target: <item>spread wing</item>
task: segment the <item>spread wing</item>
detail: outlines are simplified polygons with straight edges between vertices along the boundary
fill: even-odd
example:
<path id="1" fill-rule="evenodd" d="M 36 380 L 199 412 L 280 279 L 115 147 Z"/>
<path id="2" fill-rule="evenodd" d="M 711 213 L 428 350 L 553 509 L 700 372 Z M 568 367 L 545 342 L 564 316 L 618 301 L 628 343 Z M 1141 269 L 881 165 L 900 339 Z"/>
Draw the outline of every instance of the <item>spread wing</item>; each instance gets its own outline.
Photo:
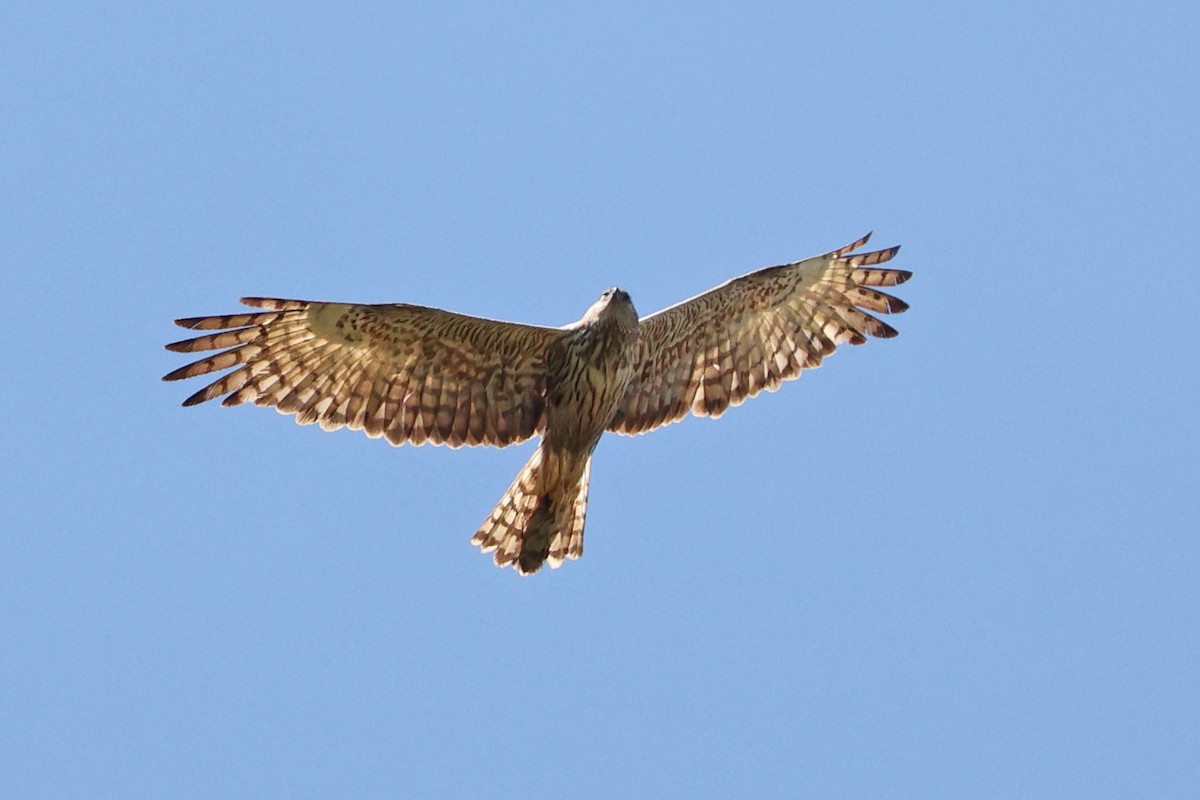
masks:
<path id="1" fill-rule="evenodd" d="M 690 412 L 698 416 L 716 416 L 764 390 L 775 390 L 781 382 L 798 377 L 803 370 L 815 367 L 841 343 L 863 344 L 868 336 L 887 338 L 898 334 L 893 328 L 862 309 L 882 313 L 903 312 L 908 304 L 871 287 L 900 285 L 912 275 L 907 271 L 872 268 L 893 258 L 899 247 L 852 255 L 868 241 L 870 235 L 827 254 L 750 273 L 641 320 L 634 375 L 609 430 L 634 435 L 680 419 Z"/>
<path id="2" fill-rule="evenodd" d="M 246 297 L 241 302 L 264 312 L 176 320 L 181 327 L 217 332 L 166 345 L 175 352 L 221 351 L 167 374 L 163 380 L 176 380 L 236 368 L 186 399 L 185 407 L 226 395 L 223 406 L 252 402 L 294 415 L 299 424 L 319 423 L 323 429 L 360 429 L 373 439 L 385 435 L 392 444 L 507 445 L 529 438 L 544 427 L 545 353 L 548 345 L 565 335 L 561 330 L 489 320 L 413 305 L 357 305 Z"/>

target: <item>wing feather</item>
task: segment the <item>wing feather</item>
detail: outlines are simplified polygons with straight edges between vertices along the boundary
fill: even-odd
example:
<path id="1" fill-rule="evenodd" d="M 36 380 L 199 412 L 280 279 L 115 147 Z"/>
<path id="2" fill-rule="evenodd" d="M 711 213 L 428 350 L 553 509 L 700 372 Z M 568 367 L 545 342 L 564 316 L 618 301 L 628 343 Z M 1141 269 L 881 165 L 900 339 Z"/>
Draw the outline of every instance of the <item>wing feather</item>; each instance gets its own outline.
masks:
<path id="1" fill-rule="evenodd" d="M 326 430 L 348 427 L 375 438 L 385 435 L 392 444 L 507 445 L 529 438 L 544 427 L 545 351 L 566 334 L 560 329 L 494 321 L 413 305 L 355 305 L 266 298 L 243 298 L 242 302 L 263 312 L 177 319 L 179 326 L 211 333 L 166 345 L 171 351 L 187 353 L 218 351 L 166 374 L 164 380 L 177 380 L 233 369 L 191 395 L 184 405 L 193 405 L 224 396 L 223 406 L 252 402 L 294 415 L 300 424 L 318 423 Z"/>
<path id="2" fill-rule="evenodd" d="M 868 337 L 889 338 L 897 335 L 896 330 L 870 313 L 901 313 L 909 307 L 904 301 L 870 287 L 895 287 L 910 278 L 912 272 L 874 267 L 892 259 L 899 247 L 854 254 L 870 239 L 868 234 L 855 242 L 823 255 L 750 273 L 641 320 L 634 375 L 609 429 L 624 434 L 641 433 L 678 420 L 689 414 L 715 417 L 764 390 L 769 391 L 815 367 L 841 344 L 862 345 Z"/>

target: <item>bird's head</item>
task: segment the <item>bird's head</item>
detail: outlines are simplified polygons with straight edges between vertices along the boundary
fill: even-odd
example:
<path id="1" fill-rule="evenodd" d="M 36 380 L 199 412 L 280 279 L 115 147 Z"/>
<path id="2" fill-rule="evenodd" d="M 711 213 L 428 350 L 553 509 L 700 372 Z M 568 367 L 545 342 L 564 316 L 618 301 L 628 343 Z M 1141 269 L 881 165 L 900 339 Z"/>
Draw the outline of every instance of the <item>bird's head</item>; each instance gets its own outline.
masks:
<path id="1" fill-rule="evenodd" d="M 629 330 L 636 330 L 638 325 L 638 316 L 628 293 L 621 289 L 615 287 L 604 292 L 598 300 L 591 306 L 585 314 L 582 322 L 589 324 L 614 324 Z"/>

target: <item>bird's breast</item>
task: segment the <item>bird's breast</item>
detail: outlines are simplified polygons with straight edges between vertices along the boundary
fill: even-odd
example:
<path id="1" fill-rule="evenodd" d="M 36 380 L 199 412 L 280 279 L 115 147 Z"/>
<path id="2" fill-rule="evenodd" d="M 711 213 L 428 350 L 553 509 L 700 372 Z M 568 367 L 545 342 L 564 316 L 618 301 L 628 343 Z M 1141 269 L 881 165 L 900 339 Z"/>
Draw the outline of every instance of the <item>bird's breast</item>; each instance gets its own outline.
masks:
<path id="1" fill-rule="evenodd" d="M 582 335 L 570 341 L 560 357 L 550 358 L 551 370 L 547 386 L 547 423 L 545 436 L 548 444 L 575 450 L 591 450 L 608 426 L 632 376 L 632 347 L 625 337 L 604 335 L 602 331 L 592 336 Z"/>

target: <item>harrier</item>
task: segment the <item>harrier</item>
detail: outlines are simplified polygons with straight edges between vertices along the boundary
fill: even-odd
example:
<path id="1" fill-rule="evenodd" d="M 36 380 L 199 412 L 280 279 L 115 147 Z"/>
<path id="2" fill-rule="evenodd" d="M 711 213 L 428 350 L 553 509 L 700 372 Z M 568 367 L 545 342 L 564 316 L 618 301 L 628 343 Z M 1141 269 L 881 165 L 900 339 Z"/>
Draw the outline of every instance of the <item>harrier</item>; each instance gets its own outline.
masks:
<path id="1" fill-rule="evenodd" d="M 908 304 L 875 288 L 901 285 L 912 273 L 875 267 L 896 255 L 898 247 L 856 254 L 870 234 L 850 245 L 813 258 L 758 270 L 640 320 L 626 291 L 610 288 L 575 323 L 559 328 L 501 322 L 408 304 L 364 305 L 246 297 L 240 302 L 263 312 L 176 319 L 183 328 L 215 332 L 166 345 L 175 352 L 221 351 L 167 374 L 163 380 L 177 380 L 235 368 L 186 399 L 185 407 L 223 396 L 226 407 L 253 401 L 327 430 L 347 427 L 394 443 L 507 446 L 541 434 L 540 445 L 471 540 L 500 567 L 511 565 L 522 575 L 581 556 L 592 452 L 606 430 L 632 436 L 692 415 L 718 417 L 728 408 L 817 366 L 839 345 L 895 336 L 897 331 L 869 313 L 902 313 Z"/>

